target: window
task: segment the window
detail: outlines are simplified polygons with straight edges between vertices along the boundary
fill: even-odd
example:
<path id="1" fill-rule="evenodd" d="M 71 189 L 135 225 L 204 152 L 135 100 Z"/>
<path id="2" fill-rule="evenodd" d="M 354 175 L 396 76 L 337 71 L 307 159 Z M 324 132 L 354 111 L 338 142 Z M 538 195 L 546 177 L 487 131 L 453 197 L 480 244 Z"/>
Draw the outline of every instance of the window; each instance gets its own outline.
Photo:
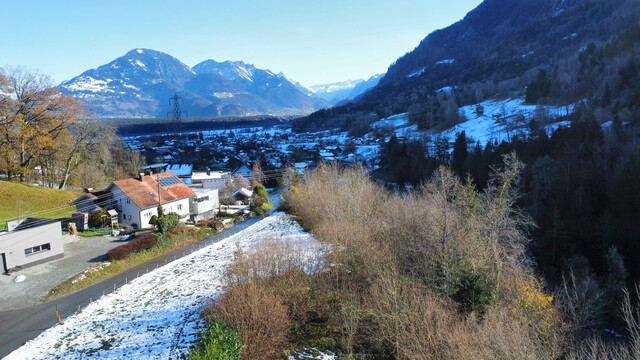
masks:
<path id="1" fill-rule="evenodd" d="M 204 202 L 209 200 L 209 196 L 205 196 L 203 197 L 194 199 L 194 202 L 197 203 Z"/>
<path id="2" fill-rule="evenodd" d="M 45 244 L 29 248 L 28 248 L 24 250 L 25 254 L 25 255 L 29 255 L 37 253 L 43 251 L 51 250 L 50 243 L 46 243 L 48 244 Z"/>
<path id="3" fill-rule="evenodd" d="M 147 212 L 145 213 L 144 214 L 144 218 L 146 219 L 150 219 L 152 216 L 152 212 Z"/>
<path id="4" fill-rule="evenodd" d="M 128 214 L 128 219 L 131 220 L 132 218 L 131 213 L 129 216 Z"/>
<path id="5" fill-rule="evenodd" d="M 177 210 L 179 211 L 182 210 L 182 204 L 178 204 L 177 206 Z"/>
<path id="6" fill-rule="evenodd" d="M 130 200 L 128 197 L 126 200 L 126 204 L 130 204 Z"/>

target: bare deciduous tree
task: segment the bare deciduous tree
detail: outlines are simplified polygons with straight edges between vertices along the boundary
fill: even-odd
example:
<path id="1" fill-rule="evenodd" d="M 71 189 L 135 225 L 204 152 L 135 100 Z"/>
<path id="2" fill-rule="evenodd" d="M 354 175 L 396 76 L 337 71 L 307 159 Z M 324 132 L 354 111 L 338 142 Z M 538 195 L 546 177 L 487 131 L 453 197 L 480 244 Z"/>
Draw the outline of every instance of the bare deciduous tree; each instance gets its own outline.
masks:
<path id="1" fill-rule="evenodd" d="M 258 160 L 256 161 L 255 161 L 252 168 L 251 185 L 254 186 L 260 184 L 264 185 L 265 179 L 264 173 L 263 173 L 260 161 Z"/>

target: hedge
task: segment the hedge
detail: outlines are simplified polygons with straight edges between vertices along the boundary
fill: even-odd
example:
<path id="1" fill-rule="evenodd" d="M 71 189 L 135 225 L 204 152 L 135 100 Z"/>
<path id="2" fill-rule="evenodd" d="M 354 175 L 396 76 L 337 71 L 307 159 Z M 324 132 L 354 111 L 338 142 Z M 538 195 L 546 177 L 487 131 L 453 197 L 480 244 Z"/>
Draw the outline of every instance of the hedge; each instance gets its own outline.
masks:
<path id="1" fill-rule="evenodd" d="M 108 251 L 106 255 L 110 261 L 117 260 L 121 260 L 127 258 L 131 253 L 145 249 L 150 249 L 158 244 L 158 237 L 153 234 L 148 234 L 136 238 L 132 240 L 125 244 L 119 246 Z"/>

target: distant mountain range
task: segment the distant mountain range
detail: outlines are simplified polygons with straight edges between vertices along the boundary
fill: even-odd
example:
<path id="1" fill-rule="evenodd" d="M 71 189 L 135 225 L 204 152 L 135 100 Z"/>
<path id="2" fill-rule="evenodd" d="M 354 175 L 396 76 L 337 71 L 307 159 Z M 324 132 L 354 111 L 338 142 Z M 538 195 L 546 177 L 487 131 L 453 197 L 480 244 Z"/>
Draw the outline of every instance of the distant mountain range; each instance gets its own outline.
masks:
<path id="1" fill-rule="evenodd" d="M 217 62 L 213 60 L 206 60 L 192 68 L 166 53 L 148 49 L 135 49 L 107 64 L 85 72 L 74 78 L 59 85 L 62 93 L 82 101 L 85 105 L 85 109 L 103 118 L 114 117 L 155 117 L 164 118 L 171 109 L 169 99 L 175 94 L 183 98 L 183 109 L 191 117 L 239 116 L 264 114 L 281 115 L 299 115 L 330 106 L 329 102 L 317 96 L 296 82 L 290 80 L 281 73 L 277 74 L 240 61 Z"/>
<path id="2" fill-rule="evenodd" d="M 371 88 L 377 85 L 383 74 L 377 74 L 372 76 L 367 80 L 360 79 L 356 80 L 349 80 L 341 82 L 310 86 L 309 89 L 317 96 L 328 101 L 333 105 L 335 105 L 346 101 L 353 100 Z"/>

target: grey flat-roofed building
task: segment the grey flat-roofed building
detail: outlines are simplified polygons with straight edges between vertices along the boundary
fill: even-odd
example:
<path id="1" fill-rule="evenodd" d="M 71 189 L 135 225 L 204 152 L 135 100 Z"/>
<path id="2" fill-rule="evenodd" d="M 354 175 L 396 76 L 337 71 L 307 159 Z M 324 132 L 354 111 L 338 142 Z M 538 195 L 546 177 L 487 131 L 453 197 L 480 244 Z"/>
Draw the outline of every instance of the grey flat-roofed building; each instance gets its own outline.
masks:
<path id="1" fill-rule="evenodd" d="M 26 218 L 6 223 L 8 231 L 0 233 L 0 271 L 5 272 L 39 264 L 64 257 L 61 222 L 56 220 L 33 218 Z"/>

